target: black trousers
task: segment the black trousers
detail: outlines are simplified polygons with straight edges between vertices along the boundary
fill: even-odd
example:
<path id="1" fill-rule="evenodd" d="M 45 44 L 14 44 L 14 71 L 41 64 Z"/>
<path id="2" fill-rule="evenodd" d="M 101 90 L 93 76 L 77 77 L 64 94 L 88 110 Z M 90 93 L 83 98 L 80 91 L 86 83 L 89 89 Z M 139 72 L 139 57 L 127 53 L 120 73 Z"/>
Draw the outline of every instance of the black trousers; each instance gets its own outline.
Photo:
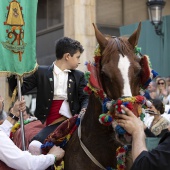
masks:
<path id="1" fill-rule="evenodd" d="M 49 135 L 64 121 L 60 122 L 50 126 L 47 126 L 41 130 L 38 134 L 33 137 L 31 141 L 36 140 L 42 142 L 40 143 L 44 143 L 44 141 L 48 136 Z"/>

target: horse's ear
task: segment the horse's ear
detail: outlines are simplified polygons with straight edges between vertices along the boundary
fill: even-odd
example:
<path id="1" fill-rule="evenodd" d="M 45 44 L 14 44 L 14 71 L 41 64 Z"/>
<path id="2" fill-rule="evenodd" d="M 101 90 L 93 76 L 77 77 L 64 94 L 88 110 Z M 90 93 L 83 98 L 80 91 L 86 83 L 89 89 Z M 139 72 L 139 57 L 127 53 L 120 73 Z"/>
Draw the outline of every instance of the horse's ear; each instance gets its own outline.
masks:
<path id="1" fill-rule="evenodd" d="M 105 48 L 108 42 L 108 41 L 105 37 L 98 29 L 93 22 L 94 29 L 95 31 L 95 35 L 98 42 L 101 48 Z"/>
<path id="2" fill-rule="evenodd" d="M 138 43 L 139 36 L 140 34 L 141 26 L 141 22 L 140 22 L 136 31 L 130 36 L 128 40 L 133 47 L 135 48 L 135 47 Z"/>

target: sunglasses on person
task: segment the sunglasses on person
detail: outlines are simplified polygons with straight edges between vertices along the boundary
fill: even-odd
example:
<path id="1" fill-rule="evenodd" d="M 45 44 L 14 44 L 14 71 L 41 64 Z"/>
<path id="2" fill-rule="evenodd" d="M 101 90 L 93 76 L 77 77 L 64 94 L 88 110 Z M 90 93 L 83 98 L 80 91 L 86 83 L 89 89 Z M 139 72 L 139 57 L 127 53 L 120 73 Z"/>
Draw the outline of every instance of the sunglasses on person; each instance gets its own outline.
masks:
<path id="1" fill-rule="evenodd" d="M 162 82 L 158 82 L 158 85 L 164 85 L 166 83 Z"/>

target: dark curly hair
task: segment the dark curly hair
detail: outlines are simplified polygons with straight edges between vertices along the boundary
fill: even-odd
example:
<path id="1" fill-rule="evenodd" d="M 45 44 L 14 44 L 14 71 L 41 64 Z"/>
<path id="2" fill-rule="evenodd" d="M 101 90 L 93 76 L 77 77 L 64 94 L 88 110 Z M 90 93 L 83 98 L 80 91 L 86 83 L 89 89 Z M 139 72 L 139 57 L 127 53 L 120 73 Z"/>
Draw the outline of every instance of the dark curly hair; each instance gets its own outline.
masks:
<path id="1" fill-rule="evenodd" d="M 163 114 L 165 110 L 164 105 L 160 99 L 153 99 L 152 102 L 155 108 L 159 111 L 160 111 L 160 114 Z"/>
<path id="2" fill-rule="evenodd" d="M 66 53 L 70 53 L 71 57 L 72 56 L 77 52 L 80 51 L 78 52 L 83 53 L 84 50 L 81 44 L 77 40 L 73 40 L 73 39 L 66 37 L 64 37 L 62 38 L 57 41 L 56 42 L 55 50 L 56 56 L 56 57 L 58 60 L 62 59 L 63 55 Z"/>

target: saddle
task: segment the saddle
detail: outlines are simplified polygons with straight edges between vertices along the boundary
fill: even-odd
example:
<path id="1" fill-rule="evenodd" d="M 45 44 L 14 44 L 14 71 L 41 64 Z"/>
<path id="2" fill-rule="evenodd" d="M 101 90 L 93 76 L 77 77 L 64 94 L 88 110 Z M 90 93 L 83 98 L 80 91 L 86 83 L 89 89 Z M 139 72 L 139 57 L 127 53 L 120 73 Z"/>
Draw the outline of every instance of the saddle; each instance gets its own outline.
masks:
<path id="1" fill-rule="evenodd" d="M 66 120 L 58 126 L 54 132 L 50 134 L 44 142 L 45 143 L 41 146 L 42 154 L 47 154 L 49 151 L 54 145 L 59 146 L 62 148 L 66 145 L 72 135 L 77 128 L 80 122 L 80 118 L 78 118 L 78 115 L 75 115 L 71 118 Z M 63 170 L 64 168 L 64 161 L 62 160 L 55 162 L 53 169 L 59 170 Z"/>
<path id="2" fill-rule="evenodd" d="M 76 130 L 79 124 L 78 122 L 77 124 L 77 121 L 78 115 L 76 115 L 71 118 L 66 120 L 58 126 L 54 132 L 50 134 L 44 142 L 45 143 L 41 146 L 42 152 L 43 154 L 47 154 L 52 147 L 54 145 L 62 147 L 66 146 L 65 145 L 69 140 L 74 131 Z"/>

